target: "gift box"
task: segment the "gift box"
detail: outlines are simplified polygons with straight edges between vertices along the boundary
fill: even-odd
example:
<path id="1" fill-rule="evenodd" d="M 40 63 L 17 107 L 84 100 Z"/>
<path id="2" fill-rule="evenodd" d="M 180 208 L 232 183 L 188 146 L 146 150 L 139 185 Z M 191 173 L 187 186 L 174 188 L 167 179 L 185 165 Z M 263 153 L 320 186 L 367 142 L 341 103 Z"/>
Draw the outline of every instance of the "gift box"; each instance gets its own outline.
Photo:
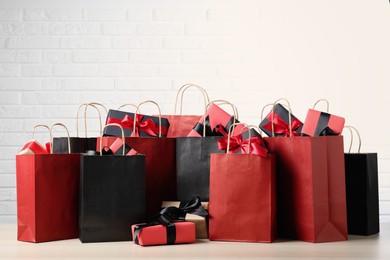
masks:
<path id="1" fill-rule="evenodd" d="M 239 135 L 231 136 L 230 139 L 229 153 L 237 153 L 242 154 L 249 153 L 249 144 L 250 146 L 250 152 L 263 157 L 267 156 L 268 151 L 265 145 L 264 141 L 259 133 L 255 129 L 250 129 L 250 139 L 249 136 L 249 132 L 248 130 Z M 228 137 L 218 139 L 218 149 L 226 151 L 228 147 Z"/>
<path id="2" fill-rule="evenodd" d="M 210 103 L 206 112 L 205 116 L 202 116 L 198 123 L 196 124 L 188 135 L 188 137 L 192 137 L 213 136 L 221 136 L 225 133 L 227 133 L 230 126 L 234 123 L 239 123 L 238 119 L 228 113 L 214 103 Z M 240 133 L 243 126 L 238 126 L 234 129 L 234 133 Z"/>
<path id="3" fill-rule="evenodd" d="M 340 135 L 343 129 L 345 123 L 345 119 L 341 117 L 312 109 L 309 109 L 302 130 L 302 135 L 315 136 L 323 136 L 336 135 Z"/>
<path id="4" fill-rule="evenodd" d="M 18 154 L 18 155 L 29 154 L 50 154 L 50 142 L 45 143 L 45 147 L 38 142 L 37 140 L 33 139 L 32 140 L 25 144 L 22 149 Z"/>
<path id="5" fill-rule="evenodd" d="M 123 153 L 123 145 L 125 149 L 125 155 L 131 156 L 132 155 L 136 155 L 139 153 L 129 145 L 125 143 L 124 145 L 121 139 L 122 138 L 118 138 L 109 146 L 109 150 L 115 155 L 122 155 Z"/>
<path id="6" fill-rule="evenodd" d="M 158 245 L 175 244 L 187 243 L 191 243 L 195 241 L 195 224 L 191 222 L 181 221 L 177 221 L 179 222 L 174 222 L 167 226 L 161 224 L 150 226 L 144 226 L 148 224 L 141 224 L 131 225 L 132 233 L 135 243 L 142 246 Z"/>
<path id="7" fill-rule="evenodd" d="M 135 133 L 133 133 L 134 123 L 134 113 L 115 110 L 110 109 L 107 116 L 106 124 L 110 124 L 115 123 L 120 124 L 123 128 L 125 132 L 125 136 L 155 137 L 159 137 L 159 117 L 139 114 L 135 115 L 137 116 Z M 104 131 L 104 136 L 121 136 L 121 132 L 119 128 L 113 127 L 107 127 Z M 168 119 L 165 118 L 161 118 L 161 137 L 166 137 L 168 130 L 170 125 Z"/>
<path id="8" fill-rule="evenodd" d="M 201 239 L 207 239 L 208 237 L 208 223 L 207 218 L 195 214 L 187 213 L 184 218 L 185 221 L 194 223 L 195 225 L 196 238 Z M 177 201 L 163 201 L 162 206 L 162 208 L 173 207 L 181 208 L 185 206 L 185 203 Z M 201 204 L 206 211 L 208 208 L 208 202 L 202 202 Z"/>
<path id="9" fill-rule="evenodd" d="M 273 112 L 274 112 L 274 136 L 286 136 L 284 137 L 290 136 L 289 121 L 289 112 L 284 106 L 279 103 L 275 104 Z M 272 137 L 272 110 L 262 121 L 259 126 L 268 136 Z M 299 120 L 291 113 L 291 131 L 293 136 L 298 136 L 301 134 L 303 123 Z"/>

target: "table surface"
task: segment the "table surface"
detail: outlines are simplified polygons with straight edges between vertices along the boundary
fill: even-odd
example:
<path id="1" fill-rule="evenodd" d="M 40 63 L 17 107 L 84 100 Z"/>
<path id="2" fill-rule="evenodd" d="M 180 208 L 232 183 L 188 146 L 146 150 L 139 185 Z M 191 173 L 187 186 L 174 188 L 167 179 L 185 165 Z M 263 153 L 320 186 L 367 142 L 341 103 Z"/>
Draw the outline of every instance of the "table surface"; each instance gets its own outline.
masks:
<path id="1" fill-rule="evenodd" d="M 366 237 L 362 236 L 350 236 L 348 241 L 315 244 L 306 242 L 278 240 L 273 243 L 247 243 L 225 242 L 213 242 L 206 240 L 199 240 L 195 243 L 180 245 L 142 247 L 129 242 L 91 243 L 83 244 L 77 239 L 59 241 L 35 244 L 17 241 L 16 236 L 16 224 L 0 224 L 0 259 L 122 259 L 201 259 L 243 259 L 247 258 L 276 259 L 335 259 L 390 259 L 390 223 L 381 224 L 381 234 Z"/>

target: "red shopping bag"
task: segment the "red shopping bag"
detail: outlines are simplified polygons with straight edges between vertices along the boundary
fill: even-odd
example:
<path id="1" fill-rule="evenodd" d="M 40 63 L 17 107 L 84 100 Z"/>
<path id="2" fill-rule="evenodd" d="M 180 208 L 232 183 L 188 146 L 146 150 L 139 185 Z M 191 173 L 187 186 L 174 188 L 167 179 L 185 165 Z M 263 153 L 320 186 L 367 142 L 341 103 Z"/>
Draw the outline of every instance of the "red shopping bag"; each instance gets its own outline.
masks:
<path id="1" fill-rule="evenodd" d="M 183 100 L 183 96 L 186 90 L 190 88 L 197 88 L 202 94 L 204 102 L 204 108 L 210 101 L 206 90 L 201 87 L 197 85 L 191 84 L 184 84 L 179 90 L 177 94 L 175 104 L 174 111 L 174 115 L 164 115 L 161 117 L 168 118 L 170 125 L 168 132 L 167 137 L 185 137 L 189 134 L 196 123 L 201 119 L 202 115 L 182 115 Z M 176 114 L 177 112 L 177 108 L 180 97 L 180 114 Z"/>
<path id="2" fill-rule="evenodd" d="M 21 241 L 32 242 L 42 242 L 74 238 L 78 238 L 78 204 L 80 161 L 80 154 L 24 154 L 16 156 L 17 217 L 18 223 L 17 239 Z M 60 124 L 53 124 L 56 125 L 64 125 Z"/>
<path id="3" fill-rule="evenodd" d="M 277 157 L 277 188 L 278 234 L 282 237 L 286 237 L 311 242 L 325 242 L 347 240 L 346 194 L 345 189 L 345 176 L 343 142 L 343 136 L 295 137 L 268 137 L 264 138 L 269 151 Z M 289 123 L 291 130 L 291 119 Z"/>
<path id="4" fill-rule="evenodd" d="M 275 156 L 271 154 L 267 154 L 260 156 L 251 153 L 250 148 L 250 144 L 248 144 L 248 153 L 238 154 L 229 153 L 223 154 L 211 154 L 210 171 L 209 232 L 209 236 L 210 240 L 236 241 L 248 242 L 272 242 L 276 237 L 276 193 Z M 230 143 L 230 132 L 228 142 Z"/>
<path id="5" fill-rule="evenodd" d="M 176 159 L 175 161 L 176 145 L 175 138 L 167 138 L 161 137 L 161 131 L 158 137 L 126 137 L 125 142 L 140 154 L 145 154 L 146 163 L 146 194 L 145 198 L 146 202 L 146 214 L 149 218 L 161 209 L 162 201 L 172 200 L 176 200 Z M 103 137 L 103 141 L 102 145 L 110 147 L 117 139 L 117 137 Z M 97 149 L 100 150 L 100 138 L 97 139 Z M 158 106 L 158 104 L 152 101 L 147 101 L 140 104 L 138 107 L 147 102 L 150 102 Z M 139 111 L 137 110 L 135 114 Z"/>

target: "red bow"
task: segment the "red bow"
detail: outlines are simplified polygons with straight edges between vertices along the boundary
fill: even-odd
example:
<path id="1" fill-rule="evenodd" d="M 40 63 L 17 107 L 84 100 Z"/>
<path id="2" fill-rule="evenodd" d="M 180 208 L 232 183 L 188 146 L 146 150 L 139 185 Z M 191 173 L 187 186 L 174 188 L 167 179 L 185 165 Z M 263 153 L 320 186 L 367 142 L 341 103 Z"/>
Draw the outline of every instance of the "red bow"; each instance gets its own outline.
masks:
<path id="1" fill-rule="evenodd" d="M 140 131 L 144 132 L 151 136 L 158 136 L 159 132 L 159 126 L 154 123 L 152 119 L 149 118 L 143 121 L 142 120 L 144 116 L 144 115 L 140 114 L 136 114 L 136 129 L 132 132 L 131 136 L 139 137 L 139 131 Z M 120 124 L 123 128 L 132 129 L 134 128 L 134 119 L 130 116 L 126 114 L 124 118 L 123 119 L 113 118 L 108 118 L 107 123 L 107 124 L 111 123 L 115 123 Z M 163 135 L 166 131 L 166 127 L 162 126 L 161 129 L 162 129 L 162 133 Z"/>
<path id="2" fill-rule="evenodd" d="M 236 136 L 231 136 L 230 141 L 229 153 L 233 153 L 240 149 L 243 153 L 249 153 L 249 143 L 250 145 L 250 149 L 251 153 L 258 155 L 262 157 L 267 157 L 268 150 L 264 147 L 264 143 L 263 139 L 257 136 L 254 136 L 249 139 L 243 140 L 242 139 L 242 134 L 240 134 Z M 220 138 L 218 141 L 218 148 L 221 150 L 227 150 L 228 142 L 228 138 L 226 137 L 224 138 Z"/>
<path id="3" fill-rule="evenodd" d="M 278 114 L 274 113 L 274 133 L 281 135 L 285 137 L 289 137 L 290 135 L 290 131 L 289 126 Z M 291 122 L 291 130 L 292 136 L 299 136 L 299 133 L 296 131 L 302 124 L 298 119 L 294 118 Z M 272 111 L 266 118 L 270 121 L 265 125 L 263 127 L 264 129 L 269 131 L 272 132 Z"/>

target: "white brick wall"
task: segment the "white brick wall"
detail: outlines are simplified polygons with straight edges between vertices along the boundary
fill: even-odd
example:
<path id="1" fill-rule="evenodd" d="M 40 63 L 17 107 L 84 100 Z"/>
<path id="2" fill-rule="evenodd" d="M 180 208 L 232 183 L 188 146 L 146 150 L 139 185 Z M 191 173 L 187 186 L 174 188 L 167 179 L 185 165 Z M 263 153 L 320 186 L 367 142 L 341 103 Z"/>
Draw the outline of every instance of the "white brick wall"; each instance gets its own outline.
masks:
<path id="1" fill-rule="evenodd" d="M 188 82 L 198 83 L 207 89 L 212 99 L 229 99 L 238 106 L 242 121 L 258 124 L 261 107 L 280 97 L 289 97 L 295 114 L 303 120 L 307 110 L 318 98 L 329 98 L 332 113 L 346 116 L 348 124 L 355 125 L 361 132 L 363 140 L 363 151 L 378 152 L 380 177 L 381 221 L 390 221 L 390 151 L 388 109 L 390 103 L 386 91 L 390 84 L 389 70 L 390 50 L 388 3 L 384 1 L 347 0 L 343 1 L 288 1 L 256 1 L 252 0 L 234 1 L 157 1 L 94 1 L 90 6 L 69 0 L 66 5 L 42 0 L 32 2 L 4 0 L 0 8 L 0 222 L 15 221 L 16 204 L 15 197 L 15 153 L 31 136 L 31 128 L 38 123 L 64 122 L 70 127 L 71 135 L 75 134 L 75 116 L 77 105 L 83 102 L 97 101 L 114 108 L 124 103 L 137 103 L 146 99 L 159 101 L 164 114 L 172 113 L 174 97 L 178 88 Z M 198 93 L 192 91 L 186 94 L 184 112 L 189 113 L 202 113 L 201 99 Z M 97 135 L 96 111 L 91 114 L 90 135 Z M 152 107 L 144 107 L 144 112 L 155 113 Z"/>

